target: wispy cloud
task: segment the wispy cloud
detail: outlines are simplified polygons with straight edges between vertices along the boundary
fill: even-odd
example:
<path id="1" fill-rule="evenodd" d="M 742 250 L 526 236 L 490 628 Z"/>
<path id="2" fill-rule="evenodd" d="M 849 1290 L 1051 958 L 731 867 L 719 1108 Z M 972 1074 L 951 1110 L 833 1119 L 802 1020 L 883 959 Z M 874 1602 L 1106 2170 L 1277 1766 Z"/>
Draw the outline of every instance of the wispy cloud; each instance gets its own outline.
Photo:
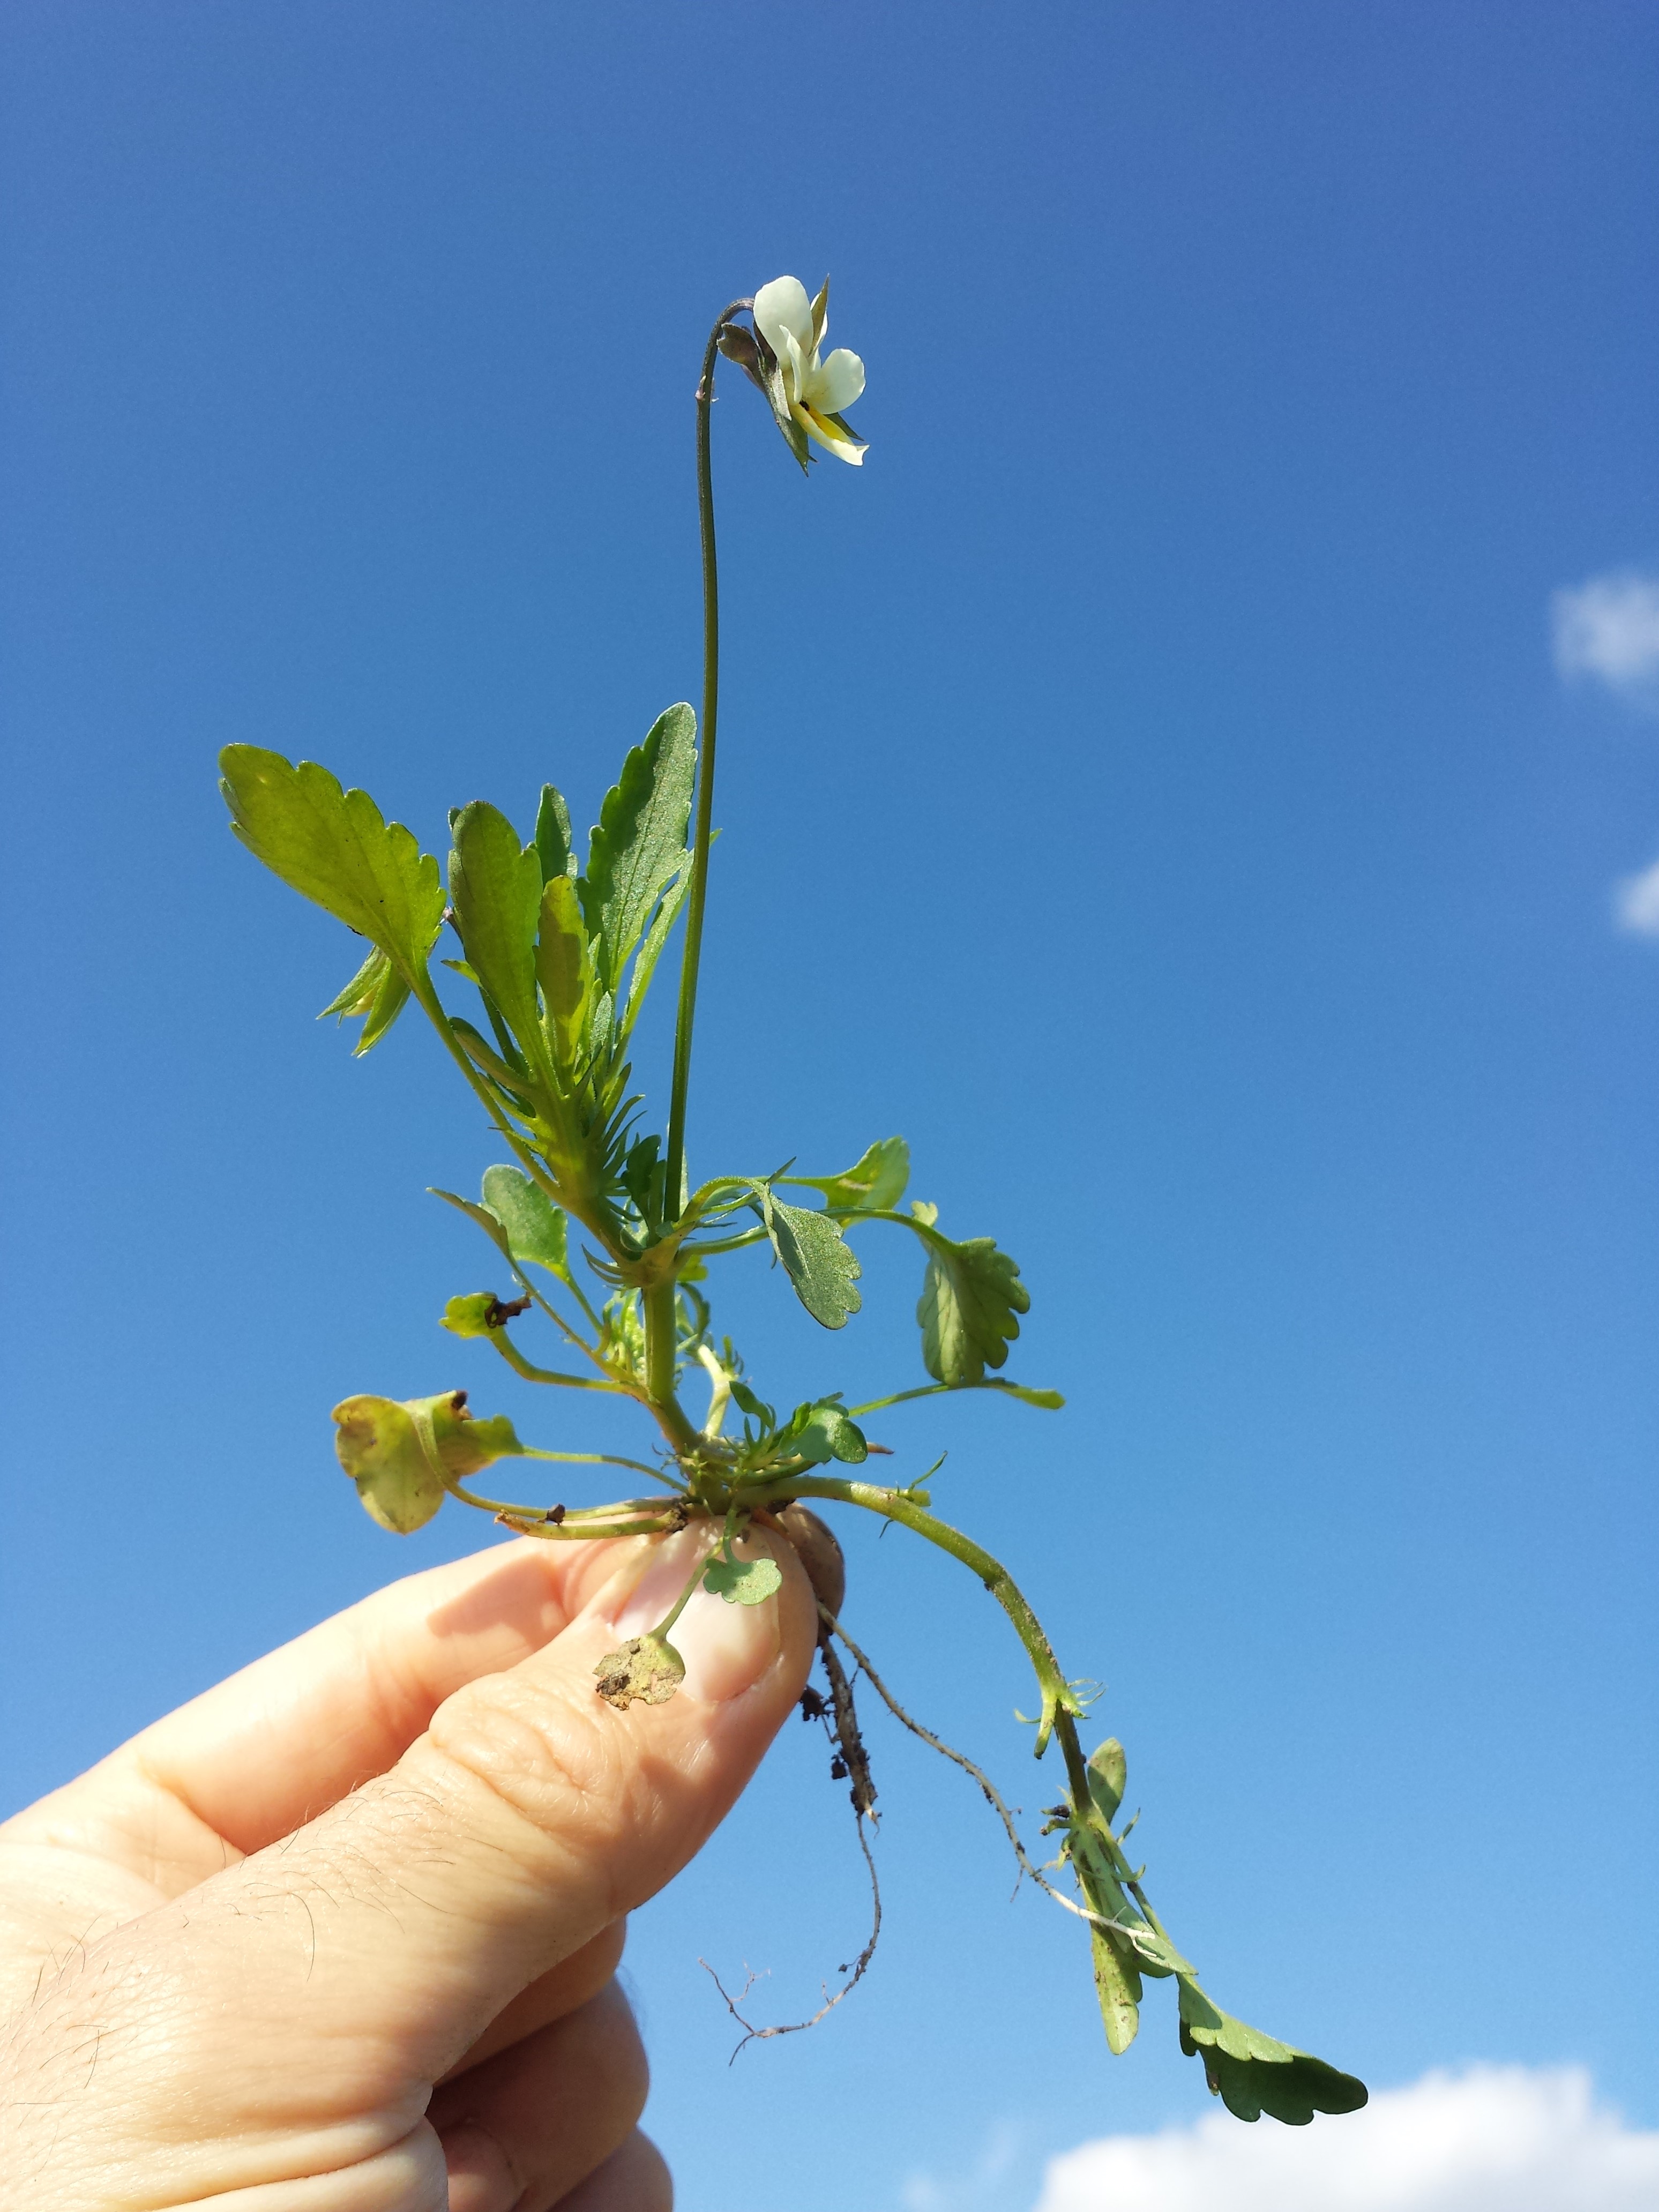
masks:
<path id="1" fill-rule="evenodd" d="M 905 2212 L 973 2212 L 973 2208 L 984 2206 L 1011 2172 L 1019 2148 L 1019 2130 L 1006 2120 L 992 2129 L 970 2169 L 951 2177 L 925 2172 L 912 2172 L 902 2186 L 900 2198 Z"/>
<path id="2" fill-rule="evenodd" d="M 1630 703 L 1659 713 L 1659 576 L 1626 569 L 1591 577 L 1582 585 L 1557 591 L 1551 602 L 1556 668 L 1565 679 L 1594 679 Z"/>
<path id="3" fill-rule="evenodd" d="M 1644 871 L 1622 879 L 1615 886 L 1613 902 L 1615 919 L 1621 929 L 1634 934 L 1659 938 L 1659 860 Z"/>
<path id="4" fill-rule="evenodd" d="M 1218 2112 L 1187 2129 L 1096 2141 L 1050 2161 L 1037 2212 L 1652 2212 L 1659 2203 L 1659 2133 L 1632 2130 L 1596 2101 L 1584 2071 L 1480 2067 L 1460 2075 L 1432 2074 L 1408 2087 L 1377 2094 L 1359 2114 L 1289 2130 L 1264 2120 L 1249 2128 Z"/>

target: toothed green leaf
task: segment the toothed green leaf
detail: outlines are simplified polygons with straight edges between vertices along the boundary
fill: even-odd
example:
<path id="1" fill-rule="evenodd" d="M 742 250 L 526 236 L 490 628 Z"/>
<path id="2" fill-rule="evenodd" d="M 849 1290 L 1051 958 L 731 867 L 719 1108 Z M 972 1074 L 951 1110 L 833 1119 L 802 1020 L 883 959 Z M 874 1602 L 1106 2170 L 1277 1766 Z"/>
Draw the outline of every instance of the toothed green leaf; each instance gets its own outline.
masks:
<path id="1" fill-rule="evenodd" d="M 520 1264 L 533 1261 L 568 1283 L 572 1279 L 568 1260 L 568 1217 L 531 1178 L 512 1165 L 497 1164 L 484 1171 L 482 1190 L 483 1202 L 501 1226 L 511 1257 Z"/>
<path id="2" fill-rule="evenodd" d="M 952 1242 L 918 1216 L 915 1225 L 928 1248 L 928 1261 L 916 1317 L 922 1329 L 924 1364 L 936 1380 L 952 1384 L 982 1383 L 985 1366 L 1000 1367 L 1006 1358 L 1006 1344 L 1018 1335 L 1018 1315 L 1029 1311 L 1030 1297 L 1019 1279 L 1017 1263 L 988 1237 Z"/>
<path id="3" fill-rule="evenodd" d="M 582 898 L 601 987 L 616 1000 L 628 959 L 642 936 L 658 903 L 683 864 L 696 765 L 696 717 L 690 705 L 672 706 L 653 725 L 643 744 L 629 752 L 618 782 L 605 800 L 599 823 L 592 834 Z"/>
<path id="4" fill-rule="evenodd" d="M 1216 2006 L 1189 1973 L 1180 1977 L 1180 2035 L 1182 2051 L 1202 2057 L 1209 2086 L 1237 2118 L 1254 2123 L 1264 2112 L 1286 2124 L 1308 2125 L 1316 2112 L 1344 2113 L 1361 2109 L 1369 2100 L 1364 2083 L 1321 2060 L 1253 2028 Z"/>
<path id="5" fill-rule="evenodd" d="M 827 1328 L 838 1329 L 861 1307 L 861 1298 L 854 1285 L 861 1273 L 859 1261 L 843 1240 L 839 1225 L 821 1212 L 785 1205 L 763 1187 L 763 1216 L 775 1251 L 787 1270 L 800 1299 L 811 1316 Z"/>
<path id="6" fill-rule="evenodd" d="M 233 744 L 221 753 L 222 786 L 237 836 L 275 874 L 384 951 L 408 980 L 422 971 L 442 921 L 445 902 L 436 860 L 422 854 L 413 834 L 398 823 L 386 823 L 367 792 L 344 789 L 330 772 L 313 762 L 294 764 L 273 750 Z"/>

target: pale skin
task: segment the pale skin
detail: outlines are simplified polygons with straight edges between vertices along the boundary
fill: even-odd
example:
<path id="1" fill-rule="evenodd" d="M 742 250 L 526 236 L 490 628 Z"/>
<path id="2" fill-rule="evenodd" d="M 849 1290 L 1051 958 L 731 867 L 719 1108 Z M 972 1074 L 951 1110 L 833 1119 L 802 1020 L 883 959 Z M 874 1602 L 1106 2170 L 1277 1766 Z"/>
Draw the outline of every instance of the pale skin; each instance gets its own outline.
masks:
<path id="1" fill-rule="evenodd" d="M 616 1711 L 594 1693 L 594 1662 L 660 1618 L 712 1532 L 694 1528 L 665 1540 L 507 1544 L 394 1584 L 186 1705 L 0 1829 L 0 2203 L 94 2212 L 668 2212 L 673 2192 L 663 2160 L 638 2128 L 647 2076 L 637 2028 L 616 1980 L 625 1917 L 693 1856 L 735 1799 L 804 1686 L 815 1645 L 815 1602 L 788 1546 L 760 1537 L 785 1571 L 777 1598 L 748 1608 L 698 1592 L 675 1628 L 688 1677 L 672 1703 Z"/>

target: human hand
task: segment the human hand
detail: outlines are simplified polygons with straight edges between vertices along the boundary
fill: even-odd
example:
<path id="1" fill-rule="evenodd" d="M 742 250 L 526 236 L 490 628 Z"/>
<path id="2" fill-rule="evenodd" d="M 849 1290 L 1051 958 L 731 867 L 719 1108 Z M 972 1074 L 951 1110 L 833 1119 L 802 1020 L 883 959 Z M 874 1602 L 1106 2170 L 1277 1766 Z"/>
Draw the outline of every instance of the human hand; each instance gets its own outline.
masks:
<path id="1" fill-rule="evenodd" d="M 653 1542 L 513 1543 L 399 1582 L 216 1687 L 0 1828 L 0 2203 L 77 2212 L 166 2212 L 185 2206 L 270 2212 L 665 2212 L 672 2196 L 665 2166 L 637 2128 L 647 2068 L 632 2015 L 614 1980 L 626 1915 L 690 1860 L 730 1807 L 804 1686 L 817 1632 L 812 1596 L 788 1547 L 761 1537 L 785 1571 L 776 1602 L 740 1607 L 699 1592 L 674 1630 L 688 1676 L 672 1703 L 617 1711 L 594 1693 L 594 1662 L 658 1620 L 683 1586 L 702 1531 Z"/>

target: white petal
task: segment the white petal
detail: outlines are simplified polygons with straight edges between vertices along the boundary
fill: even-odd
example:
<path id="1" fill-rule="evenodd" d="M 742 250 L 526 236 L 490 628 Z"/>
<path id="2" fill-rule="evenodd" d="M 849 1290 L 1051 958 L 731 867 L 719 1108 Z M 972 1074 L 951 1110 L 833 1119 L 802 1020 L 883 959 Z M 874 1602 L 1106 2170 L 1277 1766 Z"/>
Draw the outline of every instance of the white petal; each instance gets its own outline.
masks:
<path id="1" fill-rule="evenodd" d="M 786 329 L 781 331 L 781 344 L 779 356 L 787 392 L 792 401 L 802 398 L 810 372 L 808 363 L 793 332 Z"/>
<path id="2" fill-rule="evenodd" d="M 851 465 L 861 465 L 866 447 L 817 413 L 812 407 L 796 409 L 797 419 L 802 422 L 810 436 L 839 458 Z"/>
<path id="3" fill-rule="evenodd" d="M 840 413 L 856 401 L 865 389 L 866 377 L 862 360 L 845 348 L 836 349 L 811 376 L 805 397 L 808 404 L 821 412 L 828 414 Z"/>
<path id="4" fill-rule="evenodd" d="M 812 343 L 811 301 L 804 286 L 793 276 L 785 276 L 763 285 L 755 295 L 753 312 L 755 324 L 781 358 L 784 352 L 784 334 L 792 335 L 805 349 L 810 350 Z"/>

